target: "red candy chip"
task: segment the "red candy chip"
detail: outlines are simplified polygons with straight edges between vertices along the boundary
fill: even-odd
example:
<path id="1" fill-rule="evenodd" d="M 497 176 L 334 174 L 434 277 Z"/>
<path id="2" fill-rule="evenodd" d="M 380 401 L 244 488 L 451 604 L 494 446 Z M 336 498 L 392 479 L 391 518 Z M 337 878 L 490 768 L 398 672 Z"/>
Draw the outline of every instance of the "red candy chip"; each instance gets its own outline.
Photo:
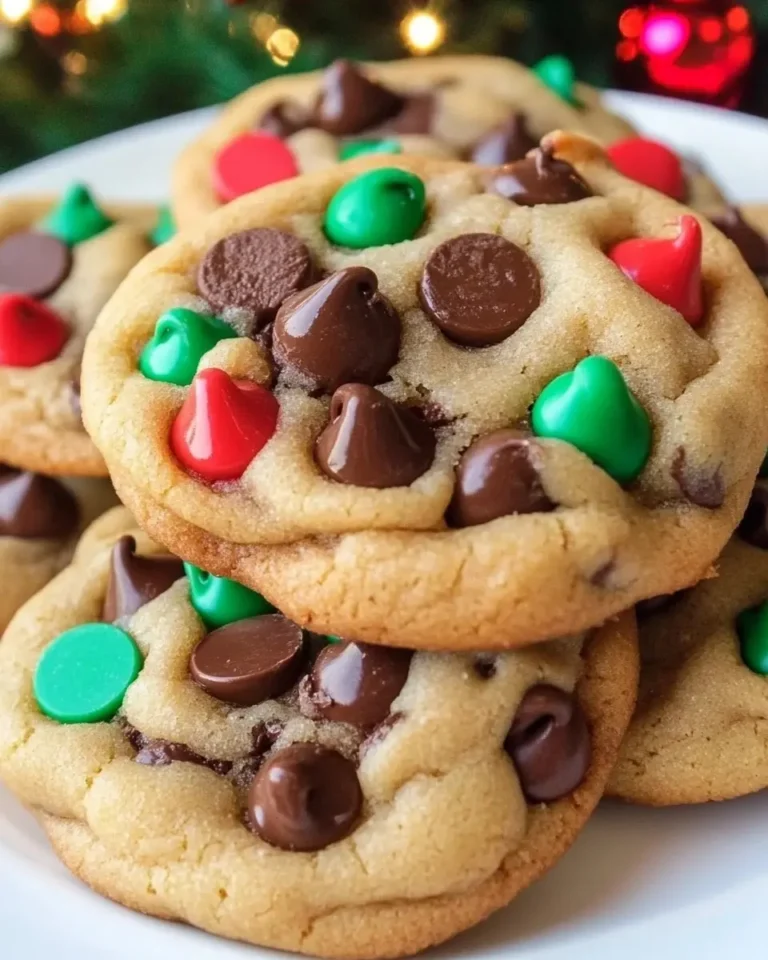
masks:
<path id="1" fill-rule="evenodd" d="M 704 310 L 701 270 L 702 250 L 702 236 L 701 227 L 697 219 L 689 214 L 679 218 L 679 233 L 675 239 L 631 239 L 620 243 L 609 251 L 609 258 L 622 270 L 624 274 L 657 299 L 680 312 L 692 326 L 697 326 L 703 318 Z"/>
<path id="2" fill-rule="evenodd" d="M 686 182 L 682 164 L 678 155 L 663 144 L 644 138 L 636 137 L 620 141 L 607 148 L 606 152 L 620 173 L 633 180 L 681 201 L 686 196 Z"/>
<path id="3" fill-rule="evenodd" d="M 250 381 L 234 380 L 220 369 L 210 368 L 199 372 L 193 381 L 184 403 L 171 428 L 170 441 L 171 449 L 184 468 L 210 482 L 238 479 L 275 432 L 279 410 L 278 402 L 271 392 Z"/>
<path id="4" fill-rule="evenodd" d="M 60 316 L 44 304 L 30 297 L 18 294 L 0 295 L 0 366 L 17 367 L 33 367 L 54 359 L 59 355 L 70 335 L 69 327 Z"/>
<path id="5" fill-rule="evenodd" d="M 235 138 L 219 151 L 214 162 L 213 173 L 214 188 L 221 202 L 226 203 L 267 185 L 294 177 L 300 173 L 292 151 L 279 137 L 261 130 L 243 134 Z"/>

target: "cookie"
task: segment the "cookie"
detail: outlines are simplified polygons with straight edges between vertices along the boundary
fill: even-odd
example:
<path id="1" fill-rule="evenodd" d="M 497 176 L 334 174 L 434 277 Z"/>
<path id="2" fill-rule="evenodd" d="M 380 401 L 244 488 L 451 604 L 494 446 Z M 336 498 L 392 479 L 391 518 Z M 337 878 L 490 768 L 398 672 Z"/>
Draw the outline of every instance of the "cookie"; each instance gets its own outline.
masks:
<path id="1" fill-rule="evenodd" d="M 429 654 L 367 646 L 306 633 L 276 612 L 243 612 L 261 597 L 190 568 L 190 578 L 172 582 L 182 569 L 126 521 L 115 547 L 77 561 L 19 613 L 0 647 L 0 774 L 10 789 L 36 813 L 63 863 L 97 891 L 147 915 L 182 920 L 223 936 L 320 956 L 370 958 L 411 954 L 448 938 L 487 917 L 554 864 L 586 823 L 602 791 L 635 701 L 637 661 L 633 618 L 629 614 L 591 634 L 498 655 Z"/>
<path id="2" fill-rule="evenodd" d="M 181 236 L 143 262 L 102 314 L 86 347 L 83 403 L 88 429 L 105 457 L 119 494 L 151 535 L 187 560 L 256 589 L 302 626 L 376 643 L 445 649 L 511 647 L 589 628 L 642 599 L 698 583 L 721 551 L 743 512 L 766 444 L 765 403 L 768 333 L 766 297 L 730 243 L 716 230 L 664 197 L 624 180 L 593 142 L 561 133 L 528 160 L 494 170 L 422 159 L 368 160 L 273 186 L 223 209 L 200 231 Z"/>
<path id="3" fill-rule="evenodd" d="M 156 217 L 155 208 L 126 205 L 100 205 L 82 185 L 76 184 L 60 198 L 0 197 L 0 459 L 20 469 L 65 476 L 106 476 L 105 464 L 82 427 L 79 404 L 80 364 L 84 340 L 100 310 L 133 266 L 152 248 L 148 234 Z"/>
<path id="4" fill-rule="evenodd" d="M 717 565 L 717 576 L 706 580 L 692 590 L 661 599 L 639 614 L 642 665 L 639 704 L 610 784 L 610 793 L 630 802 L 658 806 L 695 803 L 739 797 L 768 787 L 767 726 L 768 688 L 768 482 L 758 482 L 737 536 L 730 542 Z"/>
<path id="5" fill-rule="evenodd" d="M 74 479 L 52 478 L 0 465 L 0 577 L 3 587 L 0 597 L 0 634 L 4 630 L 17 610 L 70 562 L 82 531 L 98 515 L 116 503 L 114 492 L 107 481 L 92 479 Z"/>
<path id="6" fill-rule="evenodd" d="M 173 208 L 180 227 L 189 227 L 233 198 L 284 178 L 324 169 L 366 153 L 415 154 L 496 164 L 522 159 L 544 134 L 559 128 L 589 134 L 608 143 L 632 135 L 630 124 L 608 112 L 595 89 L 574 81 L 570 64 L 561 57 L 546 58 L 534 72 L 508 59 L 477 56 L 423 58 L 364 65 L 338 60 L 324 71 L 276 79 L 259 84 L 233 101 L 205 132 L 181 154 L 174 169 L 172 189 Z"/>

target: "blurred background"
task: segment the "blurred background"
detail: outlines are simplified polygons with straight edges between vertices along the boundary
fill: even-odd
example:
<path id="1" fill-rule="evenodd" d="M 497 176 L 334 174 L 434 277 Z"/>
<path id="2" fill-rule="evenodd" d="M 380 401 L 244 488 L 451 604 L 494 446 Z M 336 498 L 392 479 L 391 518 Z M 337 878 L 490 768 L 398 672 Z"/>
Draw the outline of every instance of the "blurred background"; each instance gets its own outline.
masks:
<path id="1" fill-rule="evenodd" d="M 672 95 L 768 116 L 768 0 L 673 0 L 657 3 L 633 3 L 625 0 L 399 0 L 123 0 L 0 0 L 0 172 L 72 144 L 127 126 L 228 99 L 259 80 L 282 73 L 314 69 L 340 56 L 381 59 L 454 52 L 477 52 L 508 55 L 529 64 L 555 51 L 572 59 L 579 77 L 595 84 Z"/>

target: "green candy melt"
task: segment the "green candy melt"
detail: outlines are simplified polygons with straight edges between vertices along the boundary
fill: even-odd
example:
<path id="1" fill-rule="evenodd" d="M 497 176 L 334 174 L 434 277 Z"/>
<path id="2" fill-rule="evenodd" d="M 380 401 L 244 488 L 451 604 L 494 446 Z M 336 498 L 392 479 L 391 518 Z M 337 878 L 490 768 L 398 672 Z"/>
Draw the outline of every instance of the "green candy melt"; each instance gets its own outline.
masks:
<path id="1" fill-rule="evenodd" d="M 348 161 L 364 155 L 385 154 L 400 154 L 403 148 L 397 140 L 389 138 L 383 139 L 364 139 L 352 141 L 342 145 L 339 151 L 339 160 Z"/>
<path id="2" fill-rule="evenodd" d="M 737 630 L 740 642 L 741 655 L 744 662 L 753 672 L 763 676 L 768 675 L 768 601 L 743 612 L 737 619 Z"/>
<path id="3" fill-rule="evenodd" d="M 546 57 L 533 67 L 534 72 L 544 84 L 565 101 L 575 106 L 579 105 L 575 92 L 576 75 L 572 62 L 566 57 L 559 55 L 552 55 Z"/>
<path id="4" fill-rule="evenodd" d="M 261 595 L 232 580 L 214 576 L 188 563 L 183 564 L 190 586 L 190 598 L 194 608 L 209 629 L 215 629 L 236 621 L 274 612 L 275 608 Z"/>
<path id="5" fill-rule="evenodd" d="M 167 242 L 174 237 L 177 231 L 174 219 L 169 206 L 162 206 L 159 211 L 157 221 L 150 235 L 151 242 L 157 247 Z"/>
<path id="6" fill-rule="evenodd" d="M 532 414 L 532 427 L 535 435 L 568 442 L 588 456 L 619 483 L 628 484 L 641 473 L 650 455 L 653 429 L 648 415 L 628 388 L 619 368 L 610 359 L 594 355 L 583 360 L 570 372 L 561 375 L 548 384 L 534 403 Z"/>
<path id="7" fill-rule="evenodd" d="M 34 696 L 42 713 L 63 724 L 95 723 L 112 719 L 120 708 L 127 690 L 137 677 L 142 667 L 142 656 L 132 637 L 118 627 L 103 623 L 89 623 L 68 630 L 58 636 L 44 651 L 35 671 L 33 686 Z"/>
<path id="8" fill-rule="evenodd" d="M 83 184 L 78 183 L 71 186 L 63 195 L 58 205 L 41 223 L 41 229 L 57 237 L 68 246 L 73 246 L 91 239 L 111 227 L 114 222 L 99 207 L 87 187 Z"/>
<path id="9" fill-rule="evenodd" d="M 324 227 L 326 235 L 336 245 L 356 249 L 394 244 L 412 239 L 423 224 L 426 216 L 426 193 L 423 181 L 411 173 L 395 168 L 380 168 L 365 173 L 351 180 L 338 190 L 331 200 L 326 212 Z"/>
<path id="10" fill-rule="evenodd" d="M 139 359 L 139 368 L 142 374 L 149 379 L 183 386 L 191 384 L 201 359 L 215 344 L 224 339 L 238 337 L 237 331 L 215 316 L 207 316 L 185 308 L 174 308 L 163 314 L 157 322 L 153 336 L 144 348 Z"/>

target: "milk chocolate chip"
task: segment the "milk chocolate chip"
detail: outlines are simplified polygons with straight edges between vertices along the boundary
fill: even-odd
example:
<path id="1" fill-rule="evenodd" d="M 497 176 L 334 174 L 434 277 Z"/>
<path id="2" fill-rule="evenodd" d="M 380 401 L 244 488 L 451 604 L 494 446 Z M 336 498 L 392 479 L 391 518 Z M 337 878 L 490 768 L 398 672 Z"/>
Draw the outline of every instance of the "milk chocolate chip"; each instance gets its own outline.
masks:
<path id="1" fill-rule="evenodd" d="M 471 158 L 474 163 L 491 166 L 498 166 L 524 159 L 528 152 L 537 146 L 537 141 L 529 131 L 525 114 L 521 112 L 516 112 L 511 115 L 505 124 L 492 131 L 475 146 Z"/>
<path id="2" fill-rule="evenodd" d="M 136 540 L 127 535 L 120 538 L 112 549 L 109 581 L 102 616 L 103 621 L 112 622 L 120 618 L 133 615 L 137 610 L 169 589 L 176 581 L 184 576 L 183 564 L 179 558 L 168 554 L 141 556 L 136 554 Z"/>
<path id="3" fill-rule="evenodd" d="M 503 516 L 552 511 L 555 507 L 543 488 L 538 470 L 539 447 L 535 440 L 521 431 L 510 429 L 502 429 L 489 434 L 472 444 L 464 453 L 457 468 L 456 487 L 447 515 L 450 525 L 456 527 L 467 527 L 486 523 Z"/>
<path id="4" fill-rule="evenodd" d="M 725 495 L 724 483 L 720 466 L 714 469 L 707 467 L 699 467 L 689 462 L 686 449 L 682 446 L 677 449 L 672 465 L 671 472 L 685 497 L 693 503 L 704 508 L 713 509 L 720 507 L 724 501 Z"/>
<path id="5" fill-rule="evenodd" d="M 330 720 L 343 722 L 366 728 L 375 726 L 385 720 L 390 712 L 391 705 L 402 689 L 407 679 L 412 655 L 410 651 L 351 642 L 329 644 L 319 654 L 308 677 L 302 683 L 301 696 L 302 710 L 313 718 L 320 717 Z"/>
<path id="6" fill-rule="evenodd" d="M 768 550 L 768 486 L 758 483 L 753 491 L 745 513 L 737 531 L 739 537 L 746 542 L 761 549 Z"/>
<path id="7" fill-rule="evenodd" d="M 434 250 L 424 267 L 419 288 L 420 300 L 427 315 L 450 339 L 465 346 L 482 347 L 499 343 L 517 331 L 541 303 L 540 275 L 536 263 L 519 247 L 497 234 L 474 233 L 459 236 L 445 241 Z"/>
<path id="8" fill-rule="evenodd" d="M 529 689 L 523 698 L 505 742 L 505 748 L 516 768 L 524 794 L 531 803 L 551 802 L 569 794 L 581 784 L 588 770 L 591 758 L 591 741 L 585 716 L 575 696 L 553 686 L 542 684 Z"/>
<path id="9" fill-rule="evenodd" d="M 288 298 L 278 312 L 273 329 L 273 350 L 279 363 L 293 368 L 309 380 L 315 389 L 331 392 L 344 383 L 357 382 L 373 385 L 384 381 L 391 367 L 397 362 L 401 329 L 399 316 L 390 302 L 378 290 L 378 281 L 374 272 L 363 266 L 353 266 L 339 271 L 309 288 Z"/>
<path id="10" fill-rule="evenodd" d="M 312 851 L 321 849 L 344 838 L 351 832 L 359 816 L 362 805 L 362 793 L 354 765 L 336 751 L 319 745 L 297 742 L 274 754 L 260 769 L 254 778 L 248 794 L 248 815 L 252 829 L 273 846 L 292 851 Z"/>
<path id="11" fill-rule="evenodd" d="M 80 521 L 80 513 L 77 501 L 71 492 L 59 482 L 49 477 L 0 465 L 0 535 L 28 539 L 65 539 L 76 531 Z"/>
<path id="12" fill-rule="evenodd" d="M 578 201 L 592 196 L 593 192 L 573 166 L 566 162 L 555 158 L 551 150 L 540 147 L 532 156 L 500 168 L 491 175 L 489 190 L 523 206 L 533 206 L 541 204 L 560 204 Z"/>
<path id="13" fill-rule="evenodd" d="M 307 126 L 308 118 L 300 104 L 287 100 L 281 100 L 270 107 L 261 117 L 258 123 L 258 129 L 274 135 L 280 138 L 285 139 Z"/>
<path id="14" fill-rule="evenodd" d="M 316 441 L 315 454 L 319 466 L 326 475 L 339 482 L 363 487 L 384 488 L 409 485 L 429 469 L 434 458 L 436 446 L 435 436 L 428 424 L 405 407 L 395 403 L 373 388 L 362 384 L 347 384 L 337 389 L 331 400 L 330 421 Z"/>
<path id="15" fill-rule="evenodd" d="M 720 216 L 712 218 L 713 224 L 733 242 L 752 271 L 761 278 L 768 277 L 768 239 L 744 220 L 739 210 L 731 206 L 725 213 Z"/>
<path id="16" fill-rule="evenodd" d="M 69 276 L 74 261 L 70 248 L 55 236 L 33 231 L 13 233 L 0 242 L 0 293 L 10 292 L 23 294 L 40 299 L 52 294 Z"/>
<path id="17" fill-rule="evenodd" d="M 144 743 L 140 746 L 134 762 L 149 766 L 166 766 L 174 762 L 185 762 L 208 767 L 219 775 L 226 776 L 231 770 L 233 765 L 231 761 L 217 760 L 209 760 L 196 753 L 183 744 L 173 742 L 160 739 L 144 739 Z"/>
<path id="18" fill-rule="evenodd" d="M 211 696 L 222 701 L 243 706 L 251 706 L 285 693 L 297 679 L 305 660 L 305 643 L 302 629 L 279 614 L 269 614 L 233 622 L 210 633 L 197 645 L 190 659 L 190 674 L 197 684 Z"/>
<path id="19" fill-rule="evenodd" d="M 402 109 L 404 101 L 402 97 L 369 78 L 353 63 L 347 60 L 337 60 L 324 73 L 321 93 L 314 109 L 314 123 L 327 132 L 337 136 L 344 136 L 356 134 L 375 126 L 396 115 Z"/>
<path id="20" fill-rule="evenodd" d="M 312 284 L 314 270 L 310 252 L 302 241 L 291 234 L 273 228 L 256 228 L 231 235 L 215 243 L 208 251 L 198 268 L 197 281 L 200 292 L 216 311 L 222 311 L 229 307 L 237 307 L 253 311 L 256 331 L 273 319 L 284 299 Z"/>
<path id="21" fill-rule="evenodd" d="M 431 134 L 436 107 L 436 98 L 433 92 L 423 92 L 408 96 L 400 112 L 385 124 L 385 130 L 406 135 L 427 135 Z"/>

